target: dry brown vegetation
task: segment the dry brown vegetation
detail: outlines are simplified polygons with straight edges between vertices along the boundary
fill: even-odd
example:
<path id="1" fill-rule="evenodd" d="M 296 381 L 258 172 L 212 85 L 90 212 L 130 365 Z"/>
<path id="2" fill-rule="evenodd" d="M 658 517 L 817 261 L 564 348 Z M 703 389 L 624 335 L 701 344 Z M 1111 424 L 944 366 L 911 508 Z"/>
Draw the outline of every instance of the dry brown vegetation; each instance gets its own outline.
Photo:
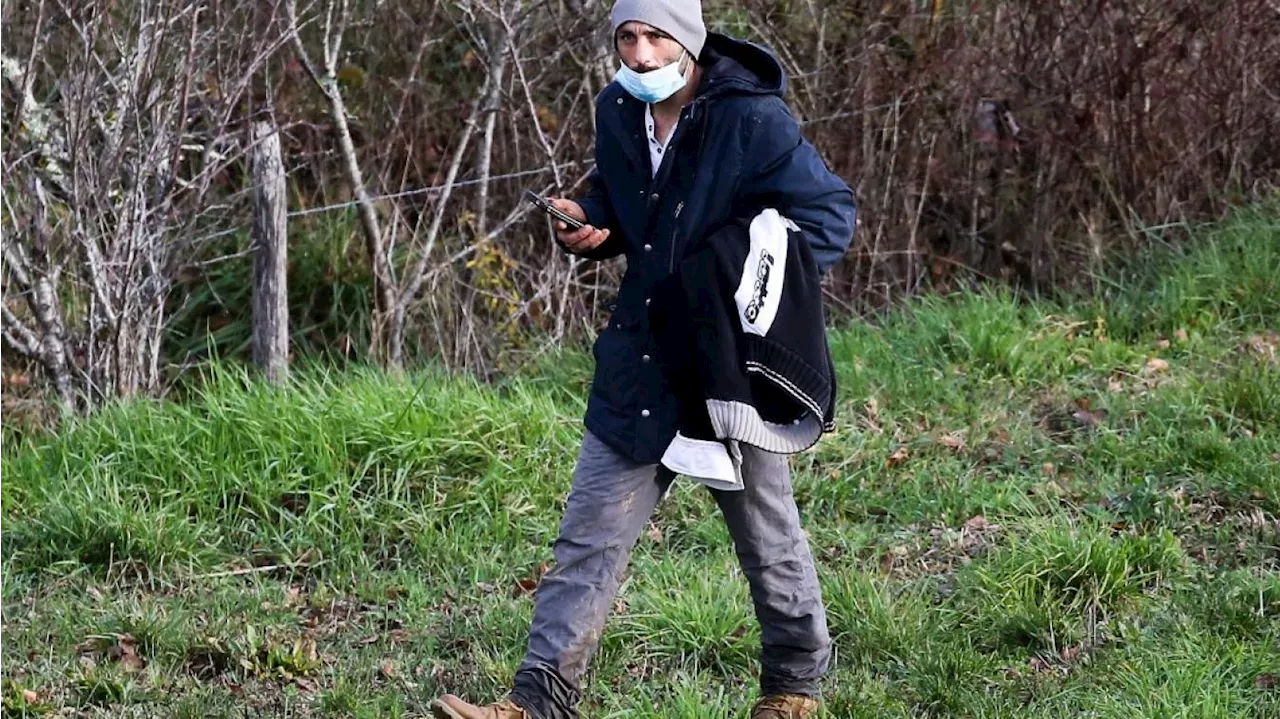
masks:
<path id="1" fill-rule="evenodd" d="M 246 245 L 195 241 L 250 225 L 243 156 L 251 117 L 273 116 L 283 131 L 293 213 L 294 242 L 302 249 L 342 234 L 357 241 L 316 251 L 346 258 L 292 273 L 290 281 L 362 286 L 372 318 L 315 340 L 344 352 L 367 346 L 391 365 L 428 354 L 452 366 L 493 372 L 503 351 L 531 330 L 542 345 L 587 333 L 616 281 L 616 266 L 577 262 L 553 250 L 547 225 L 519 201 L 524 188 L 573 195 L 591 164 L 593 99 L 611 76 L 605 4 L 591 0 L 521 3 L 509 0 L 257 2 L 162 0 L 108 3 L 32 0 L 5 4 L 5 348 L 33 357 L 62 385 L 101 397 L 162 388 L 164 362 L 159 343 L 166 315 L 188 307 L 165 299 L 177 285 L 182 302 L 214 272 L 243 272 L 244 260 L 205 264 Z M 1273 0 L 973 2 L 849 0 L 833 2 L 706 2 L 710 28 L 758 40 L 774 49 L 792 75 L 790 102 L 810 138 L 857 192 L 861 222 L 848 258 L 830 281 L 832 303 L 854 310 L 974 277 L 1008 279 L 1035 290 L 1075 283 L 1121 244 L 1140 244 L 1151 228 L 1210 218 L 1275 186 L 1280 171 L 1280 9 Z M 369 212 L 318 211 L 364 194 Z M 208 300 L 229 323 L 244 318 L 245 308 Z M 311 293 L 294 313 L 305 317 L 326 300 Z"/>

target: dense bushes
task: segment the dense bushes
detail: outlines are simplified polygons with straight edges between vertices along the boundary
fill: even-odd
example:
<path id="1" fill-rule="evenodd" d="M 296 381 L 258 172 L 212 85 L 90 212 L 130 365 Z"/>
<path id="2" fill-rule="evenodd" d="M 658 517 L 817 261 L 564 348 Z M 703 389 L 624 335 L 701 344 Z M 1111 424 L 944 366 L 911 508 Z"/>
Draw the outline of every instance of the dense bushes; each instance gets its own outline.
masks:
<path id="1" fill-rule="evenodd" d="M 847 2 L 823 4 L 754 1 L 704 4 L 711 28 L 754 39 L 774 48 L 792 75 L 790 103 L 827 160 L 857 191 L 862 218 L 850 257 L 833 277 L 833 297 L 860 308 L 928 287 L 947 289 L 972 276 L 1006 278 L 1037 288 L 1081 281 L 1119 246 L 1143 240 L 1143 230 L 1217 216 L 1234 201 L 1274 181 L 1280 172 L 1279 103 L 1270 88 L 1280 86 L 1277 14 L 1261 0 L 1218 3 L 1045 3 Z M 470 112 L 482 101 L 485 77 L 501 35 L 496 20 L 466 3 L 449 6 L 384 3 L 354 29 L 342 82 L 351 103 L 361 152 L 375 191 L 387 193 L 442 183 Z M 527 184 L 554 191 L 552 174 L 499 178 L 548 166 L 541 133 L 558 161 L 584 163 L 560 171 L 565 194 L 591 158 L 591 100 L 608 78 L 605 5 L 561 1 L 522 15 L 511 40 L 520 63 L 506 62 L 491 143 L 476 142 L 461 156 L 458 188 L 447 211 L 439 261 L 466 251 L 511 208 Z M 570 266 L 551 246 L 541 219 L 519 224 L 454 264 L 435 286 L 452 301 L 426 303 L 418 325 L 418 348 L 469 364 L 482 358 L 457 347 L 455 330 L 498 327 L 571 332 L 608 301 L 611 277 L 590 266 Z M 334 200 L 341 180 L 316 100 L 297 74 L 284 73 L 277 111 L 295 126 L 292 159 L 300 195 L 308 204 Z M 414 195 L 381 207 L 388 214 L 404 212 L 406 236 L 432 212 L 431 196 Z M 481 331 L 488 367 L 512 334 Z M 491 181 L 479 170 L 486 147 Z"/>
<path id="2" fill-rule="evenodd" d="M 815 3 L 708 0 L 704 7 L 710 28 L 754 39 L 772 47 L 792 74 L 789 102 L 828 162 L 857 190 L 861 223 L 848 259 L 831 277 L 831 305 L 858 310 L 929 288 L 947 290 L 977 278 L 1002 278 L 1036 290 L 1087 283 L 1105 258 L 1272 191 L 1280 171 L 1280 32 L 1280 22 L 1269 0 L 1229 0 L 1221 3 L 921 1 Z M 554 249 L 544 220 L 521 212 L 520 193 L 527 188 L 573 195 L 592 160 L 593 99 L 612 75 L 605 1 L 570 0 L 530 5 L 457 0 L 450 2 L 352 2 L 335 68 L 363 176 L 376 202 L 393 275 L 400 281 L 426 247 L 425 274 L 407 314 L 406 355 L 494 373 L 509 365 L 507 354 L 589 335 L 617 280 L 617 265 L 574 262 Z M 232 113 L 231 129 L 268 110 L 282 129 L 291 190 L 291 247 L 290 297 L 294 350 L 361 358 L 370 336 L 373 284 L 361 228 L 346 202 L 352 195 L 328 106 L 287 38 L 283 12 L 266 7 L 197 16 L 218 21 L 199 57 L 244 59 L 262 47 L 275 47 L 246 94 L 232 102 L 219 93 L 240 72 L 233 63 L 192 75 L 189 141 L 234 146 L 236 137 L 200 135 L 218 111 Z M 161 234 L 177 235 L 152 287 L 179 287 L 167 307 L 171 324 L 163 362 L 179 368 L 210 345 L 225 354 L 246 348 L 249 200 L 247 174 L 236 164 L 215 177 L 216 212 L 174 201 Z M 26 57 L 35 36 L 43 42 L 31 65 L 30 89 L 52 121 L 69 118 L 77 98 L 58 94 L 68 60 L 82 52 L 77 27 L 61 9 L 44 22 L 5 7 L 15 57 Z M 44 161 L 20 142 L 8 155 L 14 170 L 5 232 L 23 230 L 50 213 L 20 194 Z M 72 268 L 87 261 L 73 249 L 124 216 L 114 211 L 52 226 L 76 241 L 50 244 Z M 80 304 L 95 307 L 80 273 L 66 273 L 68 341 L 74 347 L 89 333 Z M 77 22 L 107 14 L 122 39 L 144 14 L 128 3 L 76 9 Z M 321 55 L 325 8 L 304 6 L 300 34 L 313 60 Z M 235 231 L 227 245 L 192 242 L 190 233 Z M 22 291 L 6 277 L 5 302 L 20 308 Z M 104 67 L 128 64 L 103 45 Z M 5 93 L 22 92 L 14 77 L 6 74 Z M 5 137 L 30 138 L 10 123 Z"/>

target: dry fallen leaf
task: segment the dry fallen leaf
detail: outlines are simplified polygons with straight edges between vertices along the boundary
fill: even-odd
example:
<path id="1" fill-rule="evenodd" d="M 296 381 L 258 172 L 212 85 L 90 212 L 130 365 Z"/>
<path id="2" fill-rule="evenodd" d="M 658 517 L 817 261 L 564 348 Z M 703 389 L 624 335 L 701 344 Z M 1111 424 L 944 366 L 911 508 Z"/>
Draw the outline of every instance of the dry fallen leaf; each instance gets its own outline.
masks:
<path id="1" fill-rule="evenodd" d="M 1050 462 L 1047 462 L 1042 465 L 1042 471 L 1044 475 L 1051 478 L 1056 476 L 1057 472 L 1056 465 Z"/>
<path id="2" fill-rule="evenodd" d="M 880 421 L 878 402 L 875 397 L 871 397 L 865 402 L 863 416 L 859 419 L 870 431 L 878 434 L 884 431 Z"/>
<path id="3" fill-rule="evenodd" d="M 142 670 L 146 665 L 145 660 L 137 654 L 135 639 L 130 634 L 126 633 L 119 636 L 116 644 L 109 648 L 108 655 L 111 659 L 119 661 L 126 670 L 132 672 Z"/>
<path id="4" fill-rule="evenodd" d="M 518 597 L 527 594 L 531 594 L 535 592 L 542 578 L 549 569 L 549 562 L 543 561 L 533 572 L 530 576 L 524 578 L 517 581 L 513 592 L 513 596 Z"/>
<path id="5" fill-rule="evenodd" d="M 886 552 L 881 558 L 879 565 L 880 573 L 886 575 L 891 574 L 895 563 L 895 555 L 891 552 Z"/>
<path id="6" fill-rule="evenodd" d="M 1165 372 L 1169 370 L 1170 366 L 1168 362 L 1160 358 L 1150 358 L 1146 364 L 1145 369 L 1148 373 L 1153 373 Z"/>
<path id="7" fill-rule="evenodd" d="M 1156 345 L 1157 349 L 1162 349 L 1160 350 L 1168 349 L 1171 345 L 1170 340 L 1163 338 L 1157 339 Z"/>
<path id="8" fill-rule="evenodd" d="M 1255 685 L 1258 690 L 1273 690 L 1280 686 L 1280 681 L 1275 674 L 1265 673 L 1257 676 L 1255 680 Z"/>
<path id="9" fill-rule="evenodd" d="M 27 704 L 35 704 L 39 702 L 39 696 L 36 692 L 29 689 L 23 689 L 21 693 L 24 700 Z"/>
<path id="10" fill-rule="evenodd" d="M 895 467 L 905 462 L 909 458 L 909 453 L 906 447 L 899 447 L 894 453 L 890 455 L 886 461 L 887 467 Z"/>
<path id="11" fill-rule="evenodd" d="M 1060 654 L 1062 659 L 1067 662 L 1075 661 L 1080 655 L 1084 648 L 1084 644 L 1076 644 L 1076 645 L 1065 647 L 1062 649 Z"/>
<path id="12" fill-rule="evenodd" d="M 866 402 L 864 406 L 865 412 L 869 419 L 878 422 L 879 418 L 879 408 L 877 399 L 875 397 L 871 397 Z"/>
<path id="13" fill-rule="evenodd" d="M 295 559 L 294 564 L 297 566 L 309 566 L 317 562 L 320 556 L 319 550 L 313 547 L 305 550 Z"/>
<path id="14" fill-rule="evenodd" d="M 1124 385 L 1120 381 L 1116 380 L 1112 380 L 1108 385 L 1108 391 L 1115 393 L 1123 391 Z"/>
<path id="15" fill-rule="evenodd" d="M 1277 356 L 1277 346 L 1280 345 L 1280 336 L 1273 333 L 1267 333 L 1267 335 L 1253 335 L 1246 340 L 1246 346 L 1249 352 L 1264 359 L 1275 360 Z"/>
<path id="16" fill-rule="evenodd" d="M 655 524 L 651 523 L 647 533 L 647 535 L 652 542 L 656 544 L 661 544 L 663 541 L 663 534 L 660 528 Z"/>
<path id="17" fill-rule="evenodd" d="M 963 450 L 965 446 L 965 442 L 963 436 L 957 432 L 943 434 L 938 441 L 944 446 L 950 449 L 958 451 Z"/>
<path id="18" fill-rule="evenodd" d="M 1101 423 L 1105 418 L 1106 414 L 1104 410 L 1092 411 L 1085 409 L 1080 409 L 1073 413 L 1072 417 L 1084 427 L 1092 427 Z"/>
<path id="19" fill-rule="evenodd" d="M 984 515 L 976 515 L 965 522 L 964 528 L 972 532 L 980 532 L 986 530 L 989 526 L 988 521 Z"/>
<path id="20" fill-rule="evenodd" d="M 381 674 L 388 679 L 395 679 L 397 674 L 393 661 L 389 659 L 383 661 L 380 667 Z"/>
<path id="21" fill-rule="evenodd" d="M 1174 335 L 1177 340 L 1184 343 L 1188 341 L 1188 334 L 1185 329 L 1180 328 L 1175 331 Z"/>

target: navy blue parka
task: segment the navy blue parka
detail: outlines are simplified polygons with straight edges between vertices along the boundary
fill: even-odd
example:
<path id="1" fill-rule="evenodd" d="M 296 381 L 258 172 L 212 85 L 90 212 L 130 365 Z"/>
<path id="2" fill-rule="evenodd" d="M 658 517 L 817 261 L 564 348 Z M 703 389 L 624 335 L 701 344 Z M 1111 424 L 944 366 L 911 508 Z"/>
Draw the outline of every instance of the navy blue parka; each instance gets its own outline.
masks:
<path id="1" fill-rule="evenodd" d="M 638 462 L 657 463 L 676 432 L 677 408 L 671 388 L 666 385 L 647 311 L 654 286 L 673 271 L 686 251 L 700 238 L 732 220 L 772 206 L 799 225 L 822 273 L 839 261 L 853 237 L 856 210 L 852 191 L 826 164 L 805 138 L 784 101 L 787 78 L 775 55 L 761 46 L 710 32 L 699 60 L 704 72 L 694 99 L 683 110 L 656 176 L 652 173 L 644 122 L 645 106 L 614 82 L 597 97 L 596 165 L 587 194 L 578 199 L 592 226 L 611 230 L 609 239 L 583 256 L 603 260 L 626 254 L 626 269 L 608 324 L 592 347 L 596 366 L 585 418 L 587 429 L 625 456 Z"/>

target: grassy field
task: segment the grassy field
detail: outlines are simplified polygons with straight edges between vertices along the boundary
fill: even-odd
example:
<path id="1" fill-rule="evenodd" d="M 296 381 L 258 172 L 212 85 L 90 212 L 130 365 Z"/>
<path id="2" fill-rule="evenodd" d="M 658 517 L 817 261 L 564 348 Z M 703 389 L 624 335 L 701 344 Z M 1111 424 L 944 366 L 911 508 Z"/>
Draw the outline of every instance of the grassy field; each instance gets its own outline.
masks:
<path id="1" fill-rule="evenodd" d="M 1168 251 L 1111 274 L 1112 284 L 1095 298 L 1029 303 L 994 291 L 919 300 L 875 322 L 832 331 L 842 396 L 838 432 L 793 461 L 798 501 L 817 557 L 836 647 L 825 696 L 831 717 L 1280 717 L 1280 234 L 1275 207 L 1263 207 L 1210 229 L 1192 252 Z M 20 439 L 8 431 L 3 458 L 3 715 L 420 717 L 438 691 L 485 699 L 503 691 L 522 653 L 536 579 L 545 568 L 576 451 L 590 355 L 568 352 L 495 386 L 425 373 L 391 381 L 373 372 L 300 372 L 286 389 L 270 389 L 224 368 L 183 404 L 139 401 L 75 423 L 57 435 Z M 743 717 L 755 693 L 759 631 L 721 519 L 706 491 L 680 480 L 639 543 L 586 688 L 586 717 Z"/>

